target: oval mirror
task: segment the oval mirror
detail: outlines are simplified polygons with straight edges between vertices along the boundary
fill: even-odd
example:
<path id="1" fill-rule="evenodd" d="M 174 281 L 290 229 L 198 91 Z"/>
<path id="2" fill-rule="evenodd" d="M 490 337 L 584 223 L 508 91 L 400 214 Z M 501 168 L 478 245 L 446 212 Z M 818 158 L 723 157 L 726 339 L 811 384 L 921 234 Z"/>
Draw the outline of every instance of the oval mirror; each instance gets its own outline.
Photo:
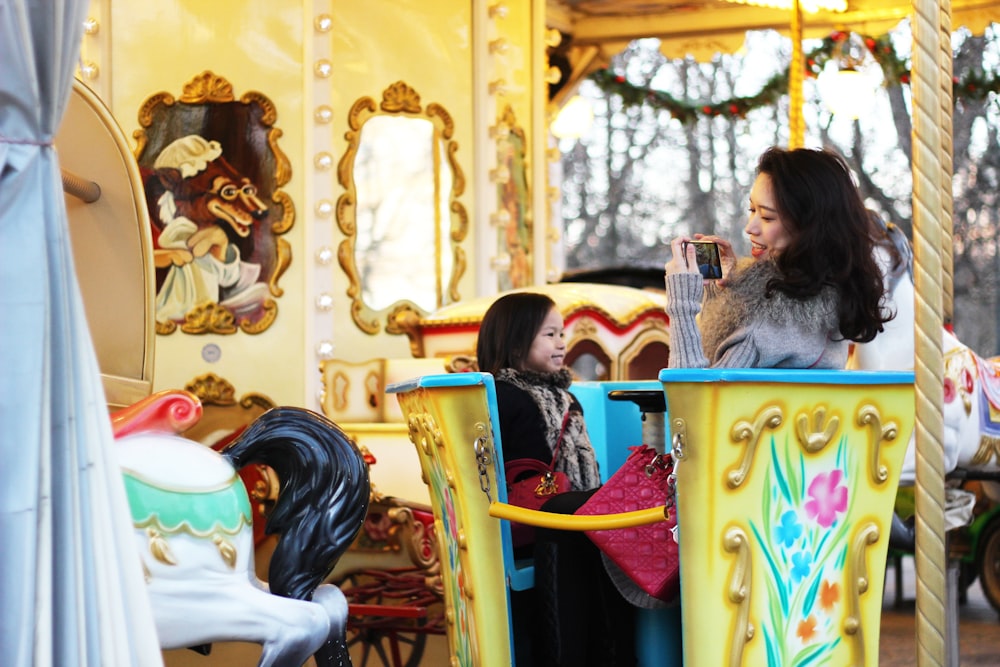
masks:
<path id="1" fill-rule="evenodd" d="M 345 189 L 337 204 L 337 222 L 345 237 L 337 255 L 350 283 L 347 293 L 352 300 L 352 315 L 356 324 L 367 333 L 376 334 L 382 326 L 381 316 L 386 313 L 385 326 L 388 333 L 404 333 L 397 323 L 407 320 L 410 313 L 420 316 L 458 300 L 457 283 L 465 268 L 464 252 L 459 244 L 466 237 L 468 220 L 464 207 L 456 198 L 464 191 L 464 178 L 454 158 L 457 145 L 453 140 L 453 121 L 441 105 L 431 104 L 423 110 L 418 93 L 401 81 L 384 90 L 381 104 L 368 97 L 357 100 L 349 112 L 348 147 L 338 167 L 338 180 Z"/>

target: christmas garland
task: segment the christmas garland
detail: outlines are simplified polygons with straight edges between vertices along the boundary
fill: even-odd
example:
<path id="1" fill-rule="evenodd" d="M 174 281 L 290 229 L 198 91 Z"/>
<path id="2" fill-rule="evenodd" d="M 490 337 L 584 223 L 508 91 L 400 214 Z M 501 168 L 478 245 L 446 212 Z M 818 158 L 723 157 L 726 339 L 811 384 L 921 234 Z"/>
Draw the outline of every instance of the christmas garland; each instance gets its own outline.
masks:
<path id="1" fill-rule="evenodd" d="M 655 109 L 668 111 L 670 115 L 684 123 L 688 123 L 700 117 L 715 117 L 742 118 L 753 109 L 776 104 L 788 91 L 789 69 L 772 76 L 755 95 L 739 96 L 717 102 L 692 102 L 680 100 L 665 92 L 632 84 L 622 75 L 603 68 L 589 76 L 605 93 L 619 96 L 627 107 L 646 104 Z M 897 55 L 888 34 L 879 37 L 861 36 L 867 49 L 882 68 L 887 86 L 910 84 L 910 65 Z M 982 100 L 992 93 L 1000 92 L 1000 76 L 980 70 L 970 70 L 961 79 L 953 77 L 953 100 L 962 99 Z M 850 34 L 840 31 L 836 31 L 821 40 L 821 44 L 805 55 L 805 76 L 813 78 L 819 75 L 828 61 L 833 58 Z"/>

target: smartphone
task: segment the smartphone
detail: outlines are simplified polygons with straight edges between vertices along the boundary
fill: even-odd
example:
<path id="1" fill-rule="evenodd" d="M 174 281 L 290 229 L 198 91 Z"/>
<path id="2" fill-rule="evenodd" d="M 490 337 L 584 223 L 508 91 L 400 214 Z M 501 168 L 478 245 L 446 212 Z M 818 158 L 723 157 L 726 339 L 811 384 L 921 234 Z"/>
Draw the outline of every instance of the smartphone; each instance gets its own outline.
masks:
<path id="1" fill-rule="evenodd" d="M 714 242 L 698 241 L 687 241 L 682 244 L 682 249 L 686 262 L 687 254 L 687 246 L 691 243 L 695 248 L 696 264 L 704 279 L 713 280 L 722 278 L 722 273 L 721 258 L 718 244 Z"/>

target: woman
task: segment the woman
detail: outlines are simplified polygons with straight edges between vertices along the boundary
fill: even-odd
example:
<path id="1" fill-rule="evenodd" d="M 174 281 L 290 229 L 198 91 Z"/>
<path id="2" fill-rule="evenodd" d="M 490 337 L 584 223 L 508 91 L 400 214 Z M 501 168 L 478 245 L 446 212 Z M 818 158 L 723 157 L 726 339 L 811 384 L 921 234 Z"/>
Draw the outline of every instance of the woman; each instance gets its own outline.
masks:
<path id="1" fill-rule="evenodd" d="M 483 317 L 477 343 L 477 361 L 480 370 L 495 375 L 499 423 L 505 462 L 531 457 L 548 465 L 554 461 L 555 470 L 566 473 L 573 490 L 553 496 L 541 509 L 569 515 L 579 508 L 601 483 L 595 454 L 587 433 L 580 404 L 568 389 L 573 377 L 563 365 L 565 354 L 563 319 L 554 302 L 547 295 L 517 291 L 496 299 Z M 517 664 L 553 667 L 634 666 L 634 608 L 621 596 L 605 569 L 598 549 L 583 532 L 538 529 L 534 545 L 528 544 L 515 551 L 518 556 L 535 558 L 535 589 L 511 594 Z"/>
<path id="2" fill-rule="evenodd" d="M 830 152 L 808 149 L 785 150 L 771 147 L 760 158 L 750 196 L 749 220 L 744 230 L 751 243 L 751 257 L 737 262 L 731 244 L 724 239 L 696 234 L 694 239 L 719 243 L 724 275 L 719 281 L 704 281 L 694 261 L 694 247 L 682 245 L 691 238 L 679 237 L 671 242 L 672 257 L 665 266 L 666 312 L 670 318 L 671 342 L 669 366 L 675 368 L 707 367 L 844 368 L 850 341 L 870 342 L 892 316 L 882 308 L 883 286 L 880 271 L 873 257 L 872 227 L 867 212 L 844 159 Z M 700 329 L 695 319 L 701 310 Z"/>

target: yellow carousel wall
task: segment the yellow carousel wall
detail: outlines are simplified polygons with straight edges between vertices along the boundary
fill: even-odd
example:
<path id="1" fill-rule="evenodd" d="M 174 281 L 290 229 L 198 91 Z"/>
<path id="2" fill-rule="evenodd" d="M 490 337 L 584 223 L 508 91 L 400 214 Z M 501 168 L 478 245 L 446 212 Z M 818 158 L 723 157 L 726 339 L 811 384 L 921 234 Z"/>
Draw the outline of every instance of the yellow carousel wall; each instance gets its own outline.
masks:
<path id="1" fill-rule="evenodd" d="M 527 0 L 507 1 L 504 16 L 490 16 L 485 0 L 369 0 L 365 2 L 244 0 L 223 2 L 94 0 L 82 45 L 80 78 L 106 103 L 140 158 L 151 132 L 144 124 L 152 106 L 158 110 L 178 108 L 195 83 L 208 98 L 221 90 L 233 101 L 262 98 L 271 105 L 268 140 L 277 156 L 275 192 L 280 191 L 285 212 L 281 238 L 290 259 L 269 293 L 277 308 L 272 321 L 255 331 L 188 333 L 181 326 L 156 336 L 153 390 L 184 387 L 198 379 L 220 380 L 237 398 L 258 393 L 273 402 L 324 410 L 321 364 L 325 358 L 363 364 L 370 360 L 411 359 L 406 335 L 363 331 L 352 316 L 351 282 L 336 256 L 345 238 L 334 209 L 346 190 L 338 178 L 338 164 L 348 150 L 349 112 L 356 101 L 367 96 L 378 102 L 389 87 L 400 81 L 418 94 L 423 105 L 439 104 L 453 120 L 454 163 L 466 181 L 458 200 L 469 215 L 468 233 L 461 244 L 468 263 L 455 288 L 462 298 L 492 293 L 504 287 L 492 258 L 505 236 L 485 221 L 498 202 L 498 182 L 488 176 L 502 158 L 491 129 L 507 109 L 520 132 L 523 167 L 531 170 L 533 125 L 540 117 L 531 89 L 537 87 L 540 37 L 532 34 L 545 5 Z M 372 477 L 384 493 L 426 497 L 413 448 L 402 429 L 374 427 L 361 435 L 377 448 L 403 447 L 395 457 L 380 456 Z M 211 664 L 246 664 L 242 649 L 214 648 Z M 193 653 L 173 652 L 167 664 L 201 664 Z M 527 237 L 527 284 L 541 274 L 530 262 L 532 237 Z M 521 213 L 530 222 L 532 204 L 525 179 Z M 503 44 L 492 50 L 487 44 L 499 38 Z M 414 267 L 430 258 L 413 256 Z M 388 309 L 375 313 L 384 324 Z"/>
<path id="2" fill-rule="evenodd" d="M 417 92 L 424 103 L 439 103 L 454 118 L 455 161 L 470 181 L 459 201 L 472 212 L 476 199 L 470 178 L 474 171 L 473 126 L 472 2 L 375 1 L 363 3 L 317 2 L 275 3 L 262 0 L 216 3 L 169 1 L 152 4 L 137 2 L 94 2 L 92 14 L 96 25 L 85 38 L 83 59 L 95 66 L 86 82 L 102 96 L 128 137 L 141 130 L 140 113 L 146 100 L 163 92 L 180 99 L 186 85 L 207 71 L 230 84 L 234 99 L 251 92 L 264 94 L 274 105 L 277 148 L 287 157 L 291 177 L 282 189 L 294 206 L 294 221 L 283 237 L 291 249 L 291 260 L 280 281 L 274 322 L 261 333 L 158 335 L 156 342 L 155 388 L 180 387 L 209 370 L 233 384 L 239 391 L 263 392 L 276 402 L 319 408 L 319 353 L 353 361 L 410 356 L 406 336 L 364 333 L 351 320 L 347 278 L 336 261 L 322 264 L 315 255 L 323 248 L 336 250 L 343 238 L 328 207 L 345 191 L 337 180 L 336 165 L 347 148 L 348 110 L 357 99 L 368 96 L 378 101 L 388 86 L 401 80 Z M 466 271 L 457 284 L 460 295 L 475 294 L 475 272 Z M 471 225 L 466 243 L 468 255 L 475 256 L 476 225 Z M 332 308 L 315 306 L 320 295 L 329 295 Z M 526 91 L 528 86 L 511 81 L 511 89 Z M 330 115 L 320 120 L 317 110 L 326 109 Z M 414 264 L 429 261 L 424 257 L 412 257 Z"/>
<path id="3" fill-rule="evenodd" d="M 271 108 L 267 140 L 278 156 L 274 188 L 285 210 L 280 238 L 288 260 L 268 295 L 277 308 L 267 326 L 234 329 L 233 333 L 187 333 L 182 325 L 155 336 L 153 389 L 183 388 L 196 383 L 230 401 L 261 394 L 270 403 L 302 406 L 331 414 L 329 376 L 321 371 L 325 360 L 385 368 L 381 384 L 430 371 L 413 362 L 407 336 L 385 331 L 391 307 L 373 311 L 380 324 L 376 333 L 363 332 L 352 315 L 351 279 L 336 255 L 347 237 L 338 221 L 337 204 L 347 192 L 337 167 L 349 149 L 350 111 L 357 101 L 367 97 L 378 103 L 389 88 L 400 81 L 419 95 L 421 106 L 440 105 L 453 123 L 451 157 L 464 185 L 456 200 L 467 214 L 467 233 L 459 244 L 466 264 L 454 287 L 459 300 L 538 282 L 546 267 L 532 256 L 536 238 L 555 238 L 532 209 L 545 190 L 528 184 L 539 176 L 532 163 L 545 165 L 545 146 L 534 146 L 535 126 L 543 126 L 545 101 L 534 94 L 544 73 L 544 2 L 537 0 L 505 0 L 502 12 L 493 12 L 483 0 L 371 0 L 366 2 L 241 0 L 212 3 L 172 0 L 152 4 L 131 0 L 93 0 L 81 49 L 81 78 L 110 109 L 145 169 L 152 166 L 154 132 L 146 124 L 153 112 L 177 110 L 196 88 L 203 99 L 221 93 L 234 101 L 263 99 Z M 383 493 L 421 499 L 427 494 L 402 423 L 376 415 L 343 425 L 378 457 L 372 478 Z M 490 222 L 503 196 L 518 196 L 520 228 L 505 229 Z M 499 167 L 521 167 L 519 189 L 505 195 Z M 431 258 L 417 254 L 393 270 L 404 273 L 431 263 Z M 495 260 L 512 241 L 524 255 L 511 263 Z M 508 127 L 516 138 L 516 161 L 498 126 Z M 364 414 L 364 405 L 350 405 L 343 415 Z"/>

